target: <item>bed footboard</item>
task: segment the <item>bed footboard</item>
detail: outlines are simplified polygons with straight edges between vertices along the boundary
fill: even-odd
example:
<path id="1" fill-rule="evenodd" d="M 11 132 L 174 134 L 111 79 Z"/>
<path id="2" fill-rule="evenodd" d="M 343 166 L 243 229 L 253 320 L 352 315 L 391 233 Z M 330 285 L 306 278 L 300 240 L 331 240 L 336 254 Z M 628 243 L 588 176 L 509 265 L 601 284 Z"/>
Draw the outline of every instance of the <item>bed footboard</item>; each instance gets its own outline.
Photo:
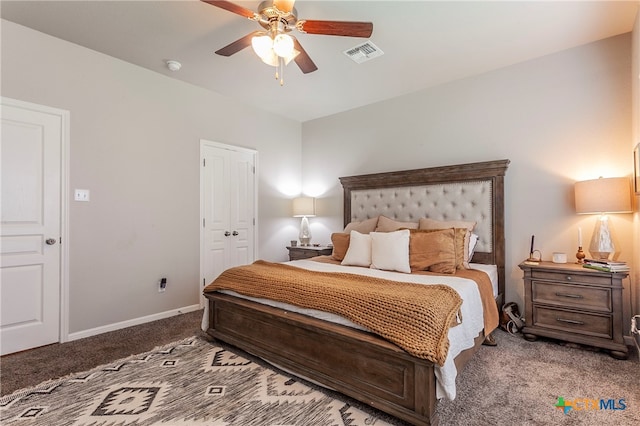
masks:
<path id="1" fill-rule="evenodd" d="M 436 425 L 436 387 L 433 363 L 413 357 L 394 345 L 372 334 L 220 293 L 206 294 L 209 305 L 209 335 L 246 351 L 294 373 L 328 387 L 396 417 L 416 425 Z"/>

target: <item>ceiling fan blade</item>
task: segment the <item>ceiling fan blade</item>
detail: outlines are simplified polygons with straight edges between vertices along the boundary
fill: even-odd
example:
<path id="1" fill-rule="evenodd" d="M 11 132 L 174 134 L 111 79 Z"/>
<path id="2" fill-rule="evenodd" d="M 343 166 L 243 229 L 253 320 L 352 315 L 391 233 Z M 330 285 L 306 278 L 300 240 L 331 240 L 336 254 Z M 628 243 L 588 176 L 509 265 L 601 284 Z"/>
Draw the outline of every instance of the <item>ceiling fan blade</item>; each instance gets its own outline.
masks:
<path id="1" fill-rule="evenodd" d="M 252 11 L 243 7 L 228 1 L 224 0 L 200 0 L 209 4 L 226 10 L 244 17 L 246 18 L 253 19 L 256 14 Z"/>
<path id="2" fill-rule="evenodd" d="M 297 24 L 298 30 L 304 33 L 341 36 L 360 37 L 367 38 L 371 36 L 373 29 L 373 24 L 369 22 L 329 21 L 321 20 L 300 20 Z"/>
<path id="3" fill-rule="evenodd" d="M 292 11 L 294 7 L 295 0 L 273 0 L 273 3 L 276 8 L 281 11 L 284 12 L 288 13 Z"/>
<path id="4" fill-rule="evenodd" d="M 253 37 L 260 33 L 260 31 L 255 31 L 216 51 L 215 53 L 222 56 L 230 56 L 238 52 L 251 45 Z"/>
<path id="5" fill-rule="evenodd" d="M 307 53 L 296 38 L 292 37 L 294 41 L 294 48 L 300 52 L 294 59 L 294 60 L 298 66 L 304 74 L 310 73 L 318 69 L 314 62 L 311 59 Z"/>

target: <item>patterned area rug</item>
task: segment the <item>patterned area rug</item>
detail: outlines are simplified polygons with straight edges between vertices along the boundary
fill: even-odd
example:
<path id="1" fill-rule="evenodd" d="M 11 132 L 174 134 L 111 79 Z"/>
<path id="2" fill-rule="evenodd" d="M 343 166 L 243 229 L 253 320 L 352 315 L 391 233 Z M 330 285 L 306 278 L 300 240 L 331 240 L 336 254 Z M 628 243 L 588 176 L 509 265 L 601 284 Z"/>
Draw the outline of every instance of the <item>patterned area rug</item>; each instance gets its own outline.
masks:
<path id="1" fill-rule="evenodd" d="M 356 404 L 329 391 L 287 376 L 237 351 L 194 337 L 87 371 L 13 393 L 0 399 L 0 423 L 4 425 L 92 426 L 157 425 L 271 425 L 336 425 L 341 426 L 397 424 L 394 420 Z"/>

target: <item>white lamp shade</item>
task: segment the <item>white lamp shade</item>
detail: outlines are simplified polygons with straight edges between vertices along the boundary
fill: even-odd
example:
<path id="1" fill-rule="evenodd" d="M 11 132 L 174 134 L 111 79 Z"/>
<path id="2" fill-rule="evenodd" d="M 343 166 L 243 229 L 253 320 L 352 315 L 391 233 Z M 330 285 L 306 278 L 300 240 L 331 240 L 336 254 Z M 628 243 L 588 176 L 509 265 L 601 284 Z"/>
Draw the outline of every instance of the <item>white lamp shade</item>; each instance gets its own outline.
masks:
<path id="1" fill-rule="evenodd" d="M 289 57 L 293 54 L 294 48 L 294 43 L 292 37 L 287 34 L 279 34 L 274 37 L 273 43 L 273 49 L 277 55 L 284 58 Z"/>
<path id="2" fill-rule="evenodd" d="M 581 214 L 618 213 L 632 213 L 631 195 L 629 179 L 625 178 L 600 178 L 598 179 L 576 182 L 574 187 L 575 193 L 575 197 L 576 213 Z"/>
<path id="3" fill-rule="evenodd" d="M 295 0 L 273 0 L 274 7 L 275 5 L 277 9 L 283 12 L 291 12 L 294 8 L 294 6 Z"/>
<path id="4" fill-rule="evenodd" d="M 273 45 L 273 41 L 269 35 L 264 32 L 262 32 L 257 35 L 253 37 L 251 43 L 252 43 L 252 47 L 255 53 L 260 57 L 265 56 L 268 52 L 272 50 Z"/>
<path id="5" fill-rule="evenodd" d="M 308 217 L 312 217 L 316 215 L 315 210 L 315 198 L 311 197 L 298 197 L 293 200 L 293 217 L 302 217 L 306 216 Z"/>

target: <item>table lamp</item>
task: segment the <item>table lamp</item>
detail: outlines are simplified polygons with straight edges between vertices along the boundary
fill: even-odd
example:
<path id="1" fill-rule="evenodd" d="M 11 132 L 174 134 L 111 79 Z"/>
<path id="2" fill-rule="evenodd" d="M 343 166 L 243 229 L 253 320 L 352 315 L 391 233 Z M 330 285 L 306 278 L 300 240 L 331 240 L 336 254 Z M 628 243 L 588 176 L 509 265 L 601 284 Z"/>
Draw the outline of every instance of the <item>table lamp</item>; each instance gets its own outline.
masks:
<path id="1" fill-rule="evenodd" d="M 593 259 L 607 260 L 613 254 L 613 260 L 617 259 L 620 253 L 620 246 L 608 221 L 607 213 L 631 213 L 632 209 L 629 179 L 625 178 L 602 178 L 577 182 L 574 187 L 575 195 L 576 214 L 599 214 L 589 246 L 589 251 Z"/>
<path id="2" fill-rule="evenodd" d="M 311 197 L 298 197 L 293 200 L 293 217 L 302 217 L 301 222 L 299 235 L 299 239 L 301 246 L 310 246 L 311 234 L 309 224 L 307 217 L 315 217 L 315 198 Z"/>

